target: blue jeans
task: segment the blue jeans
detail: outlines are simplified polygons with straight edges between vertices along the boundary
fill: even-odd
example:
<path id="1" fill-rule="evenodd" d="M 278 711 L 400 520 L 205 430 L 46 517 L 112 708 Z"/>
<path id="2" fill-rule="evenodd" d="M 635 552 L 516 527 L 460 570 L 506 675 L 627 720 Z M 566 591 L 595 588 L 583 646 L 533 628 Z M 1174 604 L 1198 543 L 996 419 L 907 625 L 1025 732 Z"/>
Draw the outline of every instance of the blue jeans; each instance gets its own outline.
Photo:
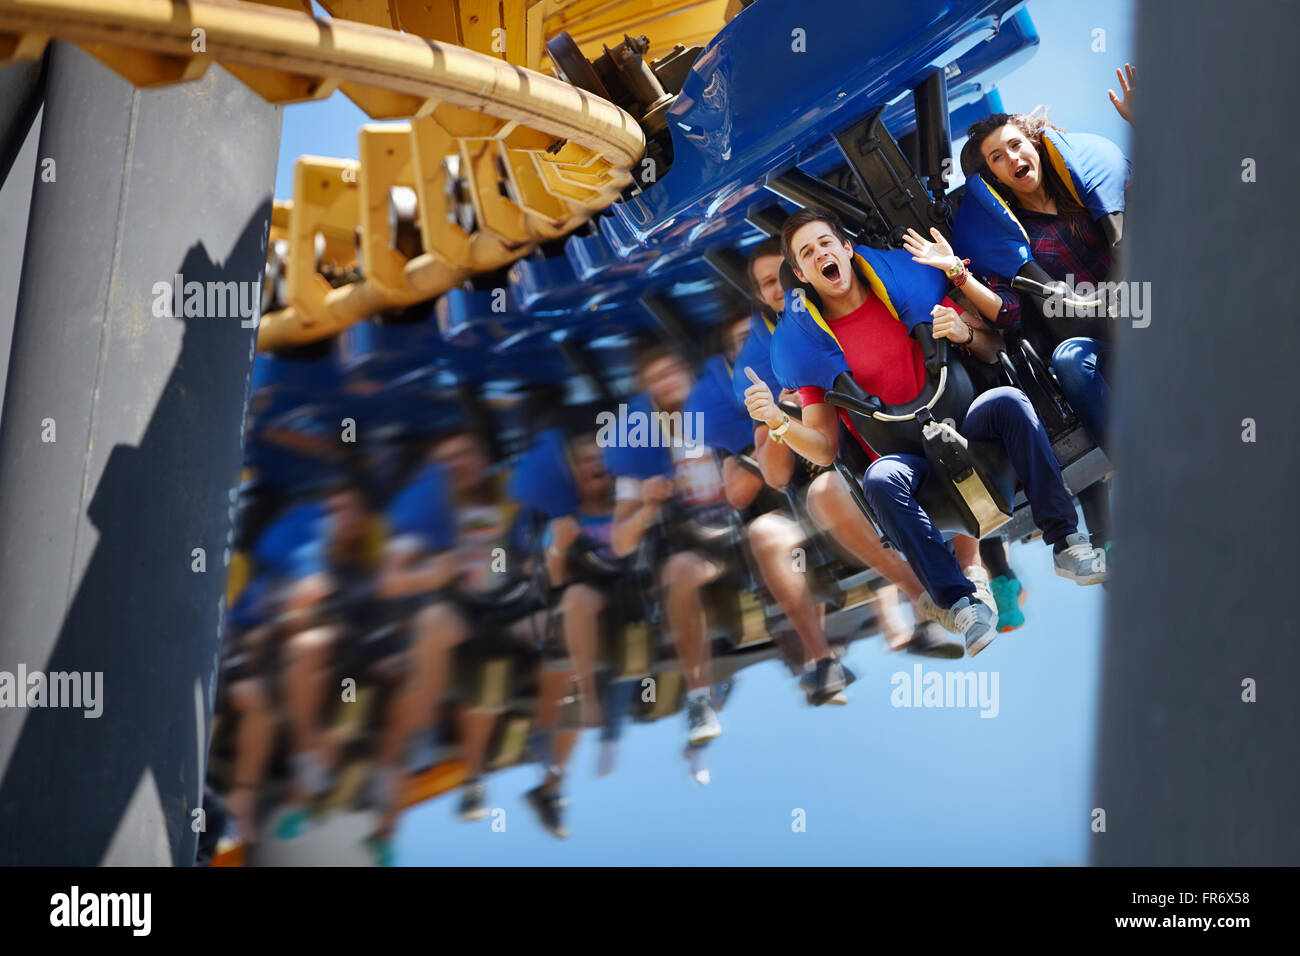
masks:
<path id="1" fill-rule="evenodd" d="M 999 387 L 979 395 L 969 407 L 960 433 L 972 441 L 1000 440 L 1024 489 L 1035 521 L 1048 545 L 1078 531 L 1074 502 L 1065 486 L 1047 435 L 1026 395 L 1016 388 Z M 864 494 L 888 536 L 905 556 L 915 573 L 938 606 L 945 609 L 974 593 L 974 587 L 964 575 L 949 545 L 915 498 L 930 471 L 928 459 L 914 455 L 891 455 L 873 462 L 864 476 Z"/>
<path id="2" fill-rule="evenodd" d="M 1100 369 L 1110 351 L 1109 344 L 1093 338 L 1077 337 L 1062 341 L 1054 351 L 1051 364 L 1066 400 L 1074 410 L 1088 435 L 1098 446 L 1104 448 L 1110 393 L 1109 387 Z"/>

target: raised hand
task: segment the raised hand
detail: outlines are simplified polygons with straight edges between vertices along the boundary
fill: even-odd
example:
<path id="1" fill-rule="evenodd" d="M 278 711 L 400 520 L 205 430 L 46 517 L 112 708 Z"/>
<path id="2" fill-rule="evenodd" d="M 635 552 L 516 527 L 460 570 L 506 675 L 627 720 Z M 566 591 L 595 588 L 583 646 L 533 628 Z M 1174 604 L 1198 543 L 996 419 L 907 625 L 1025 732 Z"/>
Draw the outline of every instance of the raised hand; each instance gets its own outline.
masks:
<path id="1" fill-rule="evenodd" d="M 1117 69 L 1116 73 L 1123 96 L 1119 96 L 1112 90 L 1107 91 L 1110 100 L 1123 119 L 1132 124 L 1135 97 L 1136 77 L 1136 71 L 1130 64 L 1126 63 L 1123 70 Z"/>
<path id="2" fill-rule="evenodd" d="M 954 271 L 962 263 L 940 231 L 932 227 L 930 231 L 934 241 L 927 240 L 913 229 L 909 228 L 902 241 L 905 249 L 912 254 L 913 261 L 940 269 L 946 273 Z"/>
<path id="3" fill-rule="evenodd" d="M 744 370 L 752 384 L 745 390 L 745 405 L 752 419 L 776 428 L 781 423 L 782 413 L 774 401 L 770 389 L 754 371 L 752 367 L 746 366 Z"/>

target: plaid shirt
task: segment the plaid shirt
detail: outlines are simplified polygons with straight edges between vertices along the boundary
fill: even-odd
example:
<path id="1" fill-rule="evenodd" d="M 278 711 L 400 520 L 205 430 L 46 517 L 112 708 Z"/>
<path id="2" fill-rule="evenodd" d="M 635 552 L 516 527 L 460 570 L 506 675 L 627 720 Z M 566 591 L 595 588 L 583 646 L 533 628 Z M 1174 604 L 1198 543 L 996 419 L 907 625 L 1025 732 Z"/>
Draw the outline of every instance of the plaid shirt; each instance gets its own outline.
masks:
<path id="1" fill-rule="evenodd" d="M 1067 276 L 1073 276 L 1073 282 L 1099 283 L 1105 280 L 1112 266 L 1112 253 L 1102 230 L 1086 211 L 1060 215 L 1049 215 L 1016 207 L 1015 212 L 1029 238 L 1032 258 L 1054 279 L 1064 281 Z M 987 286 L 1001 297 L 1003 304 L 992 324 L 1000 328 L 1019 328 L 1021 320 L 1021 303 L 1019 294 L 1012 289 L 1010 279 L 998 276 L 988 276 L 984 281 Z"/>

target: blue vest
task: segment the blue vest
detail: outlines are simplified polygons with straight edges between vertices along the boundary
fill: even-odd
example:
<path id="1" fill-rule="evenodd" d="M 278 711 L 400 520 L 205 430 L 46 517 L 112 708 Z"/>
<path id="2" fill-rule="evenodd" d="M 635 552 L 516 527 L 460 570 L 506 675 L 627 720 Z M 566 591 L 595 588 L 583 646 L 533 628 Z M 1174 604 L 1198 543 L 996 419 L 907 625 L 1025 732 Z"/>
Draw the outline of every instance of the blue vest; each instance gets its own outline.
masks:
<path id="1" fill-rule="evenodd" d="M 786 292 L 783 316 L 772 335 L 770 354 L 774 377 L 782 387 L 792 389 L 813 385 L 829 390 L 838 376 L 849 370 L 841 346 L 817 307 L 799 287 Z M 854 248 L 854 267 L 859 276 L 909 332 L 917 325 L 932 321 L 931 311 L 947 294 L 948 280 L 940 270 L 913 262 L 910 254 L 902 250 L 877 250 L 862 245 Z"/>
<path id="2" fill-rule="evenodd" d="M 649 444 L 651 430 L 648 426 L 642 429 L 642 436 L 645 440 L 633 445 L 625 439 L 629 436 L 620 434 L 620 423 L 616 421 L 611 429 L 598 429 L 598 439 L 602 439 L 605 464 L 611 474 L 641 480 L 656 476 L 671 477 L 673 470 L 670 450 L 664 443 L 654 447 Z M 656 412 L 648 393 L 642 393 L 627 404 L 628 421 L 637 420 L 647 423 Z M 661 437 L 661 442 L 666 442 L 666 437 Z"/>
<path id="3" fill-rule="evenodd" d="M 701 377 L 690 394 L 684 408 L 687 415 L 699 414 L 702 425 L 700 438 L 707 447 L 720 449 L 732 455 L 739 454 L 754 443 L 753 432 L 755 423 L 733 390 L 733 371 L 722 356 L 714 356 L 705 363 Z"/>
<path id="4" fill-rule="evenodd" d="M 734 394 L 743 407 L 745 392 L 752 383 L 744 371 L 749 366 L 768 386 L 775 397 L 780 391 L 780 385 L 773 372 L 771 358 L 771 346 L 775 325 L 770 323 L 762 313 L 757 313 L 751 317 L 749 335 L 737 357 L 732 379 Z"/>
<path id="5" fill-rule="evenodd" d="M 556 518 L 577 513 L 579 503 L 579 494 L 564 430 L 554 427 L 542 433 L 517 463 L 509 479 L 508 491 L 512 499 L 525 506 L 541 512 L 549 518 Z"/>
<path id="6" fill-rule="evenodd" d="M 394 497 L 386 512 L 386 520 L 391 539 L 412 535 L 419 539 L 423 548 L 431 552 L 447 550 L 455 544 L 456 532 L 451 492 L 445 471 L 441 465 L 428 465 L 422 469 L 408 485 Z"/>

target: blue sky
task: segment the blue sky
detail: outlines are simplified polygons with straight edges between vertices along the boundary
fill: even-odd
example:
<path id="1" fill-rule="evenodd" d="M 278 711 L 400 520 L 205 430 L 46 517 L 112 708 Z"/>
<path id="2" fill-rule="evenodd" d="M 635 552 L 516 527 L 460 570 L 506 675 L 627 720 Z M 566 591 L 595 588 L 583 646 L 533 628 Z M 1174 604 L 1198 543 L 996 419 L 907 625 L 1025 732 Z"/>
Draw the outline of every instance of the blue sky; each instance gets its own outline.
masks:
<path id="1" fill-rule="evenodd" d="M 536 782 L 536 768 L 517 768 L 488 778 L 489 806 L 505 809 L 506 832 L 494 832 L 488 821 L 463 825 L 454 819 L 456 795 L 445 796 L 408 812 L 398 833 L 398 865 L 771 864 L 1074 865 L 1086 862 L 1103 592 L 1100 587 L 1080 588 L 1053 575 L 1048 548 L 1035 542 L 1013 549 L 1013 563 L 1030 593 L 1024 629 L 1000 637 L 974 661 L 924 661 L 925 669 L 997 671 L 1000 709 L 996 718 L 983 720 L 975 709 L 907 709 L 891 707 L 891 674 L 911 669 L 922 659 L 884 654 L 877 639 L 857 645 L 848 660 L 859 676 L 848 707 L 807 708 L 779 664 L 765 664 L 743 671 L 721 718 L 726 732 L 708 750 L 713 782 L 707 789 L 691 782 L 680 754 L 685 734 L 684 716 L 633 727 L 624 736 L 619 771 L 605 779 L 594 779 L 595 732 L 578 743 L 569 778 L 571 839 L 561 844 L 539 828 L 520 796 Z M 1127 146 L 1127 129 L 1106 98 L 1116 67 L 1133 58 L 1132 3 L 1119 0 L 1082 5 L 1052 0 L 1027 4 L 1042 39 L 1034 59 L 999 84 L 1005 105 L 1015 112 L 1046 103 L 1053 122 L 1068 129 L 1101 133 Z M 355 158 L 357 129 L 367 118 L 340 94 L 323 103 L 292 106 L 285 113 L 276 197 L 290 198 L 293 160 L 304 154 Z M 806 812 L 806 832 L 791 831 L 796 808 Z M 1105 30 L 1106 52 L 1093 52 L 1096 29 Z"/>

